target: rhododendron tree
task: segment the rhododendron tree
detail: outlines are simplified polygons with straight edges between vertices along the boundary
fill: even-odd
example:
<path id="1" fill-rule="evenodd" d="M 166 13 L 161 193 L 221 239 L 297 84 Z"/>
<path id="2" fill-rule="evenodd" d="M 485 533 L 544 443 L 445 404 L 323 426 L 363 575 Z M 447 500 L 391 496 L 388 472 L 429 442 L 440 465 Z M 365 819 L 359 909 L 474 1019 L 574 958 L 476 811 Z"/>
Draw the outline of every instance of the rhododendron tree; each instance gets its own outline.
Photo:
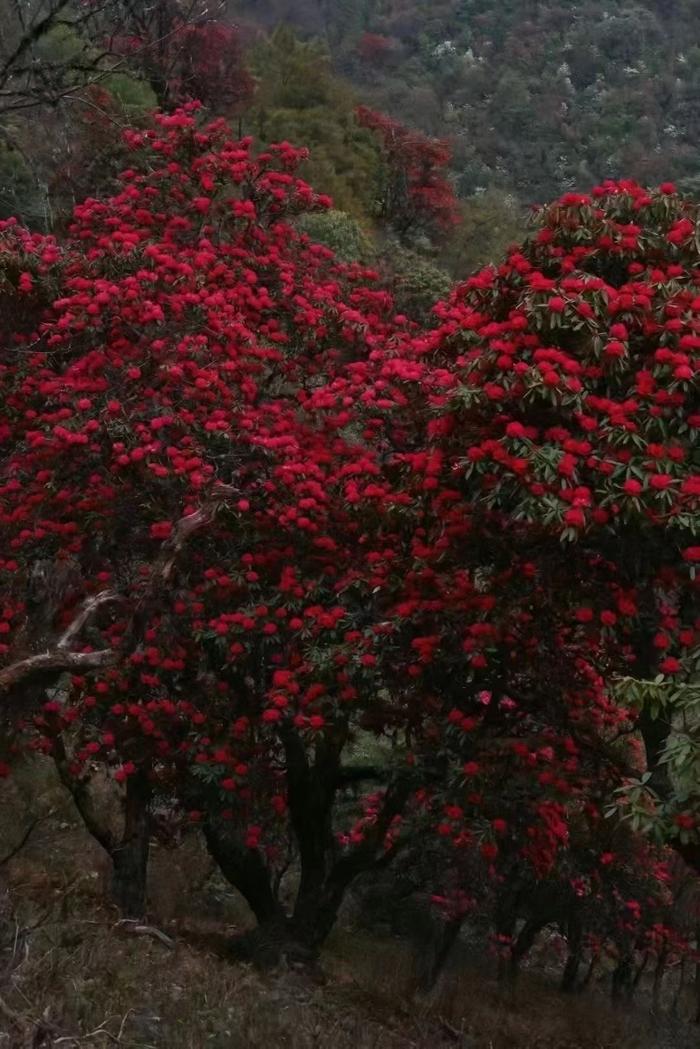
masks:
<path id="1" fill-rule="evenodd" d="M 691 694 L 697 656 L 696 588 L 698 483 L 693 447 L 700 418 L 695 377 L 700 261 L 694 239 L 696 211 L 667 186 L 651 194 L 630 183 L 606 184 L 589 197 L 569 196 L 541 213 L 539 230 L 501 265 L 474 276 L 436 307 L 435 326 L 424 332 L 399 314 L 373 271 L 340 262 L 290 222 L 296 215 L 330 205 L 297 176 L 303 153 L 284 142 L 256 156 L 220 122 L 200 128 L 192 105 L 125 137 L 133 158 L 117 196 L 83 202 L 61 244 L 6 223 L 0 232 L 3 310 L 1 530 L 3 536 L 0 688 L 8 708 L 21 711 L 33 745 L 53 756 L 89 827 L 113 858 L 117 899 L 131 913 L 143 910 L 150 806 L 156 795 L 190 814 L 227 879 L 245 896 L 262 930 L 247 946 L 273 941 L 313 953 L 328 935 L 351 882 L 428 834 L 446 859 L 433 891 L 454 929 L 475 901 L 474 870 L 498 897 L 518 883 L 600 886 L 607 847 L 593 830 L 622 790 L 634 833 L 653 827 L 695 861 L 697 780 L 664 772 L 680 741 L 668 711 Z M 95 804 L 90 781 L 107 769 L 125 798 L 124 824 L 115 834 Z M 383 741 L 382 760 L 370 766 L 358 757 L 370 736 Z M 585 863 L 575 848 L 581 826 L 589 827 Z M 612 923 L 627 900 L 610 889 Z M 580 958 L 580 922 L 572 944 L 572 972 Z M 372 785 L 354 804 L 347 786 Z"/>
<path id="2" fill-rule="evenodd" d="M 614 673 L 659 681 L 669 697 L 679 684 L 693 682 L 698 659 L 697 584 L 694 571 L 700 486 L 695 451 L 700 422 L 697 373 L 698 293 L 697 206 L 680 199 L 671 184 L 654 193 L 625 182 L 601 186 L 589 197 L 569 195 L 542 213 L 540 229 L 522 251 L 513 251 L 503 266 L 472 279 L 444 311 L 440 342 L 461 352 L 452 403 L 458 419 L 493 420 L 496 432 L 471 442 L 464 460 L 468 484 L 487 485 L 483 498 L 490 510 L 506 514 L 542 534 L 562 539 L 565 556 L 583 572 L 592 558 L 604 568 L 601 585 L 593 602 L 577 588 L 572 616 L 611 693 Z M 642 704 L 641 721 L 654 786 L 661 788 L 675 834 L 693 831 L 697 781 L 688 783 L 687 797 L 674 792 L 661 764 L 670 731 L 669 711 Z M 467 346 L 450 330 L 466 306 Z M 695 857 L 688 832 L 677 840 L 688 858 Z M 678 827 L 679 807 L 690 809 Z M 497 463 L 500 483 L 489 481 Z"/>
<path id="3" fill-rule="evenodd" d="M 223 122 L 199 130 L 193 109 L 158 118 L 155 130 L 126 133 L 133 161 L 115 198 L 82 203 L 61 246 L 6 223 L 1 231 L 3 292 L 14 311 L 3 312 L 3 539 L 2 690 L 13 706 L 44 705 L 32 721 L 36 746 L 54 757 L 89 826 L 114 859 L 116 897 L 128 912 L 143 910 L 149 805 L 154 791 L 182 804 L 203 827 L 212 852 L 263 924 L 283 925 L 286 919 L 275 886 L 286 866 L 290 834 L 301 857 L 301 883 L 294 915 L 295 934 L 312 946 L 326 935 L 351 878 L 384 855 L 409 793 L 409 779 L 383 769 L 383 789 L 360 809 L 344 834 L 332 822 L 336 796 L 356 773 L 341 759 L 359 731 L 380 731 L 407 718 L 401 703 L 376 699 L 373 645 L 376 616 L 373 521 L 380 512 L 377 456 L 353 425 L 352 404 L 315 416 L 305 402 L 338 368 L 364 356 L 396 329 L 389 298 L 368 270 L 337 265 L 330 250 L 313 244 L 288 223 L 295 214 L 329 204 L 294 174 L 304 154 L 285 143 L 253 158 L 248 140 L 234 141 Z M 126 823 L 117 835 L 104 826 L 89 786 L 97 766 L 109 769 L 125 794 Z"/>
<path id="4" fill-rule="evenodd" d="M 189 99 L 198 99 L 214 112 L 229 115 L 251 99 L 254 91 L 254 81 L 247 69 L 237 28 L 231 24 L 214 18 L 209 5 L 198 3 L 182 4 L 175 0 L 162 0 L 146 5 L 130 0 L 117 0 L 105 7 L 102 16 L 104 23 L 103 30 L 109 50 L 146 77 L 161 105 L 172 104 Z"/>
<path id="5" fill-rule="evenodd" d="M 496 884 L 524 878 L 546 886 L 569 866 L 572 830 L 582 818 L 599 821 L 618 797 L 632 829 L 669 842 L 698 870 L 697 670 L 698 661 L 697 548 L 699 480 L 695 448 L 700 423 L 697 372 L 699 338 L 697 206 L 681 199 L 669 184 L 652 193 L 628 182 L 604 184 L 589 197 L 569 195 L 541 212 L 536 233 L 501 264 L 473 276 L 438 307 L 435 329 L 372 356 L 373 386 L 362 395 L 386 444 L 391 484 L 413 494 L 407 517 L 413 568 L 383 581 L 396 594 L 393 667 L 387 645 L 382 653 L 384 673 L 403 675 L 407 694 L 432 707 L 434 743 L 445 758 L 445 780 L 425 794 L 426 821 L 455 851 L 449 868 L 465 869 L 465 879 L 446 901 L 470 890 L 471 853 L 478 850 Z M 349 397 L 354 378 L 337 377 L 336 396 Z"/>
<path id="6" fill-rule="evenodd" d="M 201 25 L 189 25 L 183 37 L 181 53 L 173 86 L 175 95 L 198 99 L 215 112 L 230 114 L 239 110 L 252 100 L 255 88 L 254 80 L 246 68 L 244 54 L 236 28 L 222 22 L 209 21 Z"/>
<path id="7" fill-rule="evenodd" d="M 357 44 L 357 52 L 363 61 L 373 65 L 380 65 L 396 52 L 399 46 L 396 40 L 378 33 L 364 32 Z"/>
<path id="8" fill-rule="evenodd" d="M 375 133 L 381 145 L 384 161 L 377 190 L 377 216 L 403 238 L 420 233 L 437 234 L 453 227 L 459 222 L 459 212 L 455 192 L 447 173 L 451 152 L 448 144 L 408 128 L 382 114 L 361 105 L 356 112 L 359 124 Z"/>
<path id="9" fill-rule="evenodd" d="M 604 184 L 589 197 L 570 194 L 540 214 L 538 231 L 500 265 L 473 276 L 436 309 L 438 326 L 376 362 L 388 442 L 400 427 L 406 452 L 392 456 L 405 488 L 416 493 L 415 574 L 405 573 L 397 586 L 400 597 L 417 581 L 405 610 L 407 645 L 418 657 L 407 669 L 423 692 L 427 681 L 444 702 L 454 696 L 446 739 L 465 765 L 455 781 L 445 833 L 461 845 L 477 832 L 483 854 L 497 862 L 504 835 L 513 834 L 529 809 L 519 854 L 546 873 L 567 839 L 567 821 L 602 774 L 612 792 L 622 782 L 636 830 L 653 825 L 697 865 L 697 780 L 693 742 L 686 744 L 683 788 L 666 766 L 679 749 L 670 711 L 673 702 L 691 701 L 698 657 L 697 548 L 699 478 L 695 450 L 700 422 L 697 374 L 699 325 L 697 207 L 680 199 L 670 184 L 653 193 L 624 182 Z M 629 678 L 655 681 L 656 708 L 645 703 L 651 684 L 635 698 L 623 684 Z"/>
<path id="10" fill-rule="evenodd" d="M 556 930 L 566 942 L 567 955 L 562 969 L 561 990 L 573 991 L 587 980 L 604 957 L 613 962 L 612 995 L 633 992 L 636 974 L 649 963 L 651 953 L 658 953 L 659 943 L 673 940 L 679 953 L 689 952 L 695 928 L 684 926 L 673 912 L 672 853 L 652 846 L 648 840 L 632 832 L 624 822 L 598 819 L 590 810 L 575 821 L 568 847 L 550 873 L 541 877 L 513 856 L 513 867 L 495 889 L 495 943 L 502 963 L 501 974 L 512 979 L 545 930 Z"/>
<path id="11" fill-rule="evenodd" d="M 3 6 L 3 37 L 0 46 L 0 110 L 6 118 L 30 108 L 58 106 L 63 100 L 79 101 L 84 90 L 100 86 L 111 89 L 115 78 L 123 80 L 125 67 L 149 84 L 160 104 L 173 104 L 185 98 L 198 98 L 218 112 L 230 112 L 251 99 L 255 83 L 246 68 L 237 27 L 217 18 L 225 5 L 183 0 L 155 0 L 147 5 L 137 0 L 84 0 L 75 6 L 63 0 L 48 0 L 25 9 L 12 3 Z"/>

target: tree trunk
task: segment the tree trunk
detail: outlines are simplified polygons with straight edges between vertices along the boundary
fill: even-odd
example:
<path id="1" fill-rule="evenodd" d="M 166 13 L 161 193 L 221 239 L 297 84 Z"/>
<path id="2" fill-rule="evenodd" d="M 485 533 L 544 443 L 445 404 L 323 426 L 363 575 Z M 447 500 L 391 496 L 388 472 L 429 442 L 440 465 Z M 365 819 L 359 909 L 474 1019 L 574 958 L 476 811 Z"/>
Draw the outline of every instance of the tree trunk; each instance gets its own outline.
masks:
<path id="1" fill-rule="evenodd" d="M 567 934 L 568 955 L 563 972 L 560 988 L 563 992 L 571 992 L 576 990 L 578 977 L 583 951 L 583 930 L 582 923 L 573 908 L 569 915 Z"/>
<path id="2" fill-rule="evenodd" d="M 348 888 L 357 877 L 386 859 L 385 838 L 393 819 L 402 812 L 410 794 L 410 782 L 405 776 L 393 783 L 387 790 L 380 813 L 362 843 L 338 858 L 332 825 L 333 806 L 341 778 L 340 755 L 347 736 L 346 729 L 341 726 L 335 738 L 323 737 L 315 744 L 313 764 L 301 737 L 292 725 L 286 724 L 279 730 L 287 761 L 287 796 L 291 826 L 298 849 L 301 875 L 297 896 L 291 915 L 287 914 L 277 896 L 269 868 L 258 849 L 246 847 L 236 836 L 236 828 L 231 824 L 205 823 L 204 832 L 210 853 L 226 878 L 246 899 L 258 922 L 258 928 L 238 939 L 232 948 L 266 967 L 283 959 L 312 960 L 331 931 Z"/>
<path id="3" fill-rule="evenodd" d="M 662 987 L 667 958 L 667 951 L 662 949 L 658 957 L 654 973 L 652 996 L 652 1009 L 655 1014 L 660 1011 Z"/>
<path id="4" fill-rule="evenodd" d="M 680 1008 L 685 982 L 687 963 L 687 956 L 682 954 L 679 967 L 679 975 L 677 987 L 673 997 L 672 1008 L 672 1012 L 673 1016 L 679 1016 Z"/>
<path id="5" fill-rule="evenodd" d="M 611 989 L 612 999 L 617 1002 L 624 997 L 629 998 L 632 987 L 633 967 L 633 958 L 631 950 L 625 950 L 622 955 L 612 975 L 612 987 Z"/>
<path id="6" fill-rule="evenodd" d="M 110 852 L 113 867 L 112 878 L 112 898 L 124 916 L 131 918 L 142 918 L 145 912 L 150 836 L 150 807 L 151 789 L 147 774 L 141 770 L 127 779 L 124 831 L 121 840 Z"/>
<path id="7" fill-rule="evenodd" d="M 587 987 L 590 985 L 598 965 L 599 959 L 599 955 L 594 952 L 592 952 L 587 971 L 581 985 L 583 987 Z"/>
<path id="8" fill-rule="evenodd" d="M 647 949 L 643 955 L 642 960 L 635 973 L 632 986 L 634 991 L 636 991 L 640 984 L 649 961 L 650 953 Z"/>
<path id="9" fill-rule="evenodd" d="M 420 953 L 419 958 L 418 987 L 424 993 L 429 993 L 435 986 L 444 969 L 450 955 L 459 935 L 464 920 L 462 916 L 452 918 L 445 922 L 441 922 L 430 942 Z"/>
<path id="10" fill-rule="evenodd" d="M 284 961 L 311 961 L 333 927 L 343 894 L 321 879 L 315 869 L 304 871 L 303 859 L 301 882 L 306 891 L 300 888 L 293 914 L 289 916 L 276 896 L 270 871 L 258 850 L 247 847 L 236 838 L 235 827 L 208 822 L 203 828 L 208 850 L 226 879 L 244 897 L 257 921 L 256 927 L 233 941 L 232 950 L 235 957 L 251 961 L 262 969 L 274 967 Z"/>
<path id="11" fill-rule="evenodd" d="M 273 892 L 270 872 L 257 850 L 246 847 L 236 840 L 233 829 L 226 826 L 207 822 L 203 829 L 208 851 L 229 883 L 240 892 L 250 907 L 260 926 L 273 925 L 284 920 L 284 914 Z"/>
<path id="12" fill-rule="evenodd" d="M 580 945 L 574 948 L 570 947 L 563 972 L 560 987 L 561 991 L 567 993 L 577 990 L 577 983 L 580 964 L 582 959 Z"/>
<path id="13" fill-rule="evenodd" d="M 111 898 L 125 917 L 142 917 L 146 907 L 147 868 L 149 855 L 151 790 L 150 768 L 146 765 L 127 778 L 124 817 L 121 834 L 110 825 L 89 780 L 76 779 L 72 776 L 63 738 L 59 735 L 54 742 L 54 761 L 63 784 L 69 791 L 86 828 L 107 853 L 112 865 L 110 889 Z"/>
<path id="14" fill-rule="evenodd" d="M 546 927 L 547 921 L 539 917 L 527 919 L 521 929 L 511 948 L 508 964 L 502 975 L 512 983 L 515 984 L 519 972 L 520 964 L 532 948 L 541 931 Z"/>

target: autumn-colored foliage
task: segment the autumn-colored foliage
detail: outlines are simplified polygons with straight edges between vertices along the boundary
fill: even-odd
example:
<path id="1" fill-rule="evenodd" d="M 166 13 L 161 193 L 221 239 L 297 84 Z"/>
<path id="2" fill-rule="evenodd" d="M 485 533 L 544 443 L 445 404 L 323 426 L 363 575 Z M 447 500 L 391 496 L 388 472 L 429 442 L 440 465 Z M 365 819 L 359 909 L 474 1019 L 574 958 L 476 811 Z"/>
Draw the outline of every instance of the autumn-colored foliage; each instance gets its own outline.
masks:
<path id="1" fill-rule="evenodd" d="M 357 112 L 357 118 L 361 126 L 369 128 L 376 134 L 381 144 L 384 158 L 384 168 L 378 191 L 379 216 L 402 236 L 423 231 L 447 230 L 459 221 L 455 193 L 447 172 L 451 156 L 450 148 L 446 143 L 430 138 L 362 105 Z"/>
<path id="2" fill-rule="evenodd" d="M 105 28 L 109 48 L 129 63 L 135 73 L 144 76 L 153 88 L 159 101 L 170 105 L 190 99 L 197 99 L 217 113 L 230 114 L 251 101 L 255 86 L 254 81 L 247 69 L 238 31 L 234 25 L 210 17 L 206 5 L 193 4 L 187 11 L 172 0 L 158 0 L 144 9 L 141 5 L 129 3 L 106 9 L 107 24 Z"/>

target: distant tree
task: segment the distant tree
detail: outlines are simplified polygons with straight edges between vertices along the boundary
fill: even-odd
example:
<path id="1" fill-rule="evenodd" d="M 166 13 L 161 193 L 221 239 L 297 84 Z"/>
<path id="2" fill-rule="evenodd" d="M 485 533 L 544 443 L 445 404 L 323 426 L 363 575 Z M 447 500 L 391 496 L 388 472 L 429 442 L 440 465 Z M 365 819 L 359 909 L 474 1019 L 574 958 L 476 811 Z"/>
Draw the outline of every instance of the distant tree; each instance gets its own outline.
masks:
<path id="1" fill-rule="evenodd" d="M 122 127 L 139 120 L 156 105 L 179 99 L 199 97 L 215 112 L 237 113 L 251 98 L 255 84 L 245 65 L 237 29 L 213 17 L 222 5 L 161 0 L 148 4 L 117 0 L 76 5 L 58 0 L 16 3 L 9 0 L 0 8 L 0 140 L 8 182 L 0 206 L 5 215 L 13 213 L 45 230 L 60 224 L 74 203 L 88 193 L 102 191 L 118 166 Z M 35 109 L 40 115 L 39 121 L 28 121 L 25 115 Z M 43 133 L 35 133 L 39 122 Z"/>
<path id="2" fill-rule="evenodd" d="M 252 54 L 253 68 L 261 82 L 257 103 L 260 108 L 266 110 L 311 108 L 326 103 L 333 88 L 333 80 L 330 56 L 327 46 L 319 39 L 303 40 L 288 26 L 282 25 L 256 45 Z"/>
<path id="3" fill-rule="evenodd" d="M 496 263 L 504 254 L 509 246 L 520 241 L 526 226 L 526 213 L 514 198 L 494 188 L 459 201 L 461 221 L 444 243 L 441 252 L 441 262 L 456 279 L 463 279 L 472 272 L 490 263 Z"/>
<path id="4" fill-rule="evenodd" d="M 427 255 L 390 242 L 383 247 L 380 264 L 386 282 L 394 297 L 397 311 L 422 324 L 429 324 L 432 318 L 432 308 L 448 294 L 452 281 L 452 277 Z"/>
<path id="5" fill-rule="evenodd" d="M 147 79 L 161 105 L 194 94 L 216 109 L 229 109 L 249 99 L 254 85 L 245 67 L 236 28 L 215 18 L 223 5 L 217 2 L 213 8 L 202 0 L 186 3 L 181 0 L 157 0 L 146 5 L 135 0 L 108 0 L 104 3 L 75 5 L 69 0 L 52 0 L 22 4 L 5 1 L 0 39 L 0 115 L 56 103 L 83 88 L 103 82 L 114 70 L 128 70 Z"/>
<path id="6" fill-rule="evenodd" d="M 254 90 L 254 82 L 246 67 L 238 32 L 235 26 L 216 17 L 223 7 L 222 3 L 215 4 L 213 9 L 203 0 L 187 4 L 174 0 L 157 0 L 147 5 L 134 0 L 115 0 L 115 10 L 108 12 L 109 18 L 104 27 L 108 49 L 124 58 L 130 67 L 145 76 L 162 106 L 194 98 L 200 100 L 215 113 L 232 113 L 251 100 Z"/>
<path id="7" fill-rule="evenodd" d="M 361 37 L 356 48 L 362 60 L 372 65 L 380 65 L 388 60 L 391 55 L 396 52 L 396 43 L 390 38 L 379 34 L 366 32 Z"/>
<path id="8" fill-rule="evenodd" d="M 376 260 L 377 250 L 368 232 L 357 219 L 341 211 L 332 209 L 322 212 L 313 212 L 301 217 L 298 223 L 298 228 L 310 237 L 312 241 L 325 245 L 333 251 L 337 258 L 345 262 L 359 262 L 370 263 Z"/>
<path id="9" fill-rule="evenodd" d="M 322 191 L 332 196 L 336 208 L 366 222 L 370 212 L 379 154 L 378 146 L 370 132 L 358 126 L 355 116 L 357 101 L 354 91 L 333 75 L 328 48 L 317 40 L 302 41 L 287 27 L 283 26 L 257 44 L 251 54 L 251 67 L 258 80 L 257 96 L 243 119 L 243 128 L 263 142 L 280 141 L 303 142 L 310 152 L 302 170 L 304 176 Z"/>
<path id="10" fill-rule="evenodd" d="M 373 131 L 381 144 L 383 158 L 376 198 L 376 216 L 404 239 L 421 232 L 434 233 L 452 228 L 459 220 L 456 196 L 448 174 L 448 169 L 451 153 L 448 145 L 411 130 L 386 116 L 362 106 L 357 111 L 357 122 Z"/>

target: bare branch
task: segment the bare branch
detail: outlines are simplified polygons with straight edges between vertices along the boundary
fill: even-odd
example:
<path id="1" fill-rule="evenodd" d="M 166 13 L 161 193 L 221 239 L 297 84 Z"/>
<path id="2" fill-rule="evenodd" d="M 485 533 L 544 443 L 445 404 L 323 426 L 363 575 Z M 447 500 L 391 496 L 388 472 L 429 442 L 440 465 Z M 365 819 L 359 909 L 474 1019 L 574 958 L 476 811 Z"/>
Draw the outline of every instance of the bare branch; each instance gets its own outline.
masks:
<path id="1" fill-rule="evenodd" d="M 116 927 L 132 933 L 135 935 L 142 935 L 149 936 L 158 940 L 170 949 L 174 949 L 176 945 L 174 940 L 157 928 L 149 925 L 144 925 L 133 919 L 122 919 L 116 923 Z"/>
<path id="2" fill-rule="evenodd" d="M 71 645 L 77 641 L 81 632 L 99 609 L 106 605 L 123 601 L 124 597 L 112 590 L 105 590 L 86 599 L 74 619 L 53 645 L 44 651 L 21 659 L 0 670 L 0 694 L 5 693 L 31 678 L 49 672 L 98 670 L 115 665 L 120 658 L 121 648 L 111 648 L 79 652 L 71 651 Z M 133 610 L 130 628 L 122 639 L 126 643 L 134 640 L 150 598 L 159 585 L 169 583 L 179 554 L 192 535 L 213 521 L 217 511 L 222 503 L 238 492 L 232 486 L 220 485 L 206 504 L 176 522 L 171 536 L 154 564 L 148 592 Z"/>
<path id="3" fill-rule="evenodd" d="M 227 485 L 219 485 L 208 502 L 193 513 L 181 518 L 176 524 L 170 538 L 164 546 L 164 553 L 154 566 L 153 579 L 158 578 L 164 582 L 169 582 L 176 559 L 187 541 L 195 533 L 212 522 L 221 503 L 237 493 L 236 489 Z"/>
<path id="4" fill-rule="evenodd" d="M 75 653 L 59 650 L 49 651 L 28 657 L 2 669 L 0 673 L 0 693 L 5 692 L 27 679 L 46 671 L 79 671 L 100 669 L 114 665 L 118 656 L 114 649 L 105 649 L 96 651 Z"/>
<path id="5" fill-rule="evenodd" d="M 110 590 L 105 590 L 87 599 L 76 617 L 58 640 L 56 647 L 59 651 L 66 651 L 77 638 L 84 627 L 99 608 L 106 604 L 118 602 L 122 600 L 118 594 Z"/>
<path id="6" fill-rule="evenodd" d="M 52 8 L 45 17 L 28 28 L 11 54 L 7 57 L 0 71 L 0 83 L 5 83 L 11 73 L 13 65 L 19 60 L 32 45 L 51 30 L 57 22 L 59 14 L 68 6 L 70 0 L 57 0 L 56 6 Z"/>

